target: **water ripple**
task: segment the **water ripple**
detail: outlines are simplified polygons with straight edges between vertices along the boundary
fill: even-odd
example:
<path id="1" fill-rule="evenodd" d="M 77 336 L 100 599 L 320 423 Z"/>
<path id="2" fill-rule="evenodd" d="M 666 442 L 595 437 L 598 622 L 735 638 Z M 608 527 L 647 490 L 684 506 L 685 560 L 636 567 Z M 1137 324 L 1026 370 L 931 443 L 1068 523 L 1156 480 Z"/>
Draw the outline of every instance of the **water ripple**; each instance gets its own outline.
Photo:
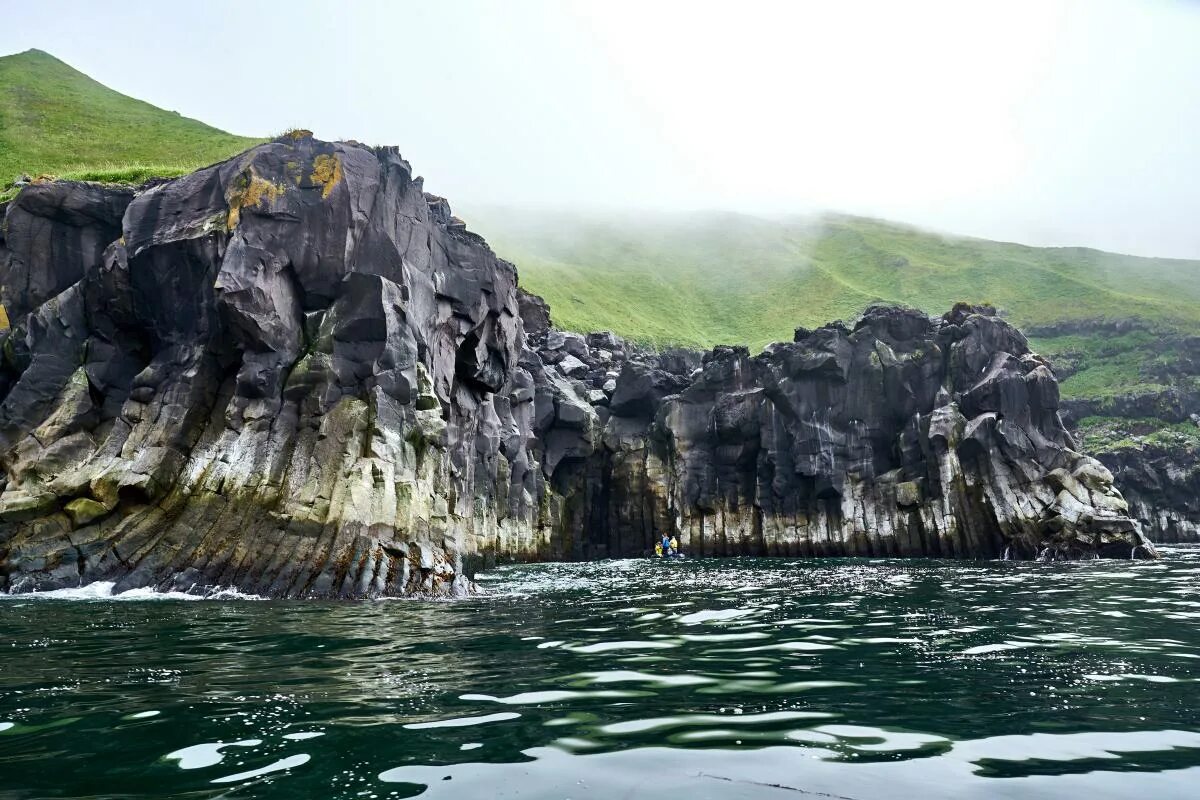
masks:
<path id="1" fill-rule="evenodd" d="M 748 798 L 797 797 L 797 791 L 834 798 L 1192 797 L 1200 774 L 1200 549 L 1175 547 L 1162 562 L 1049 564 L 874 560 L 627 561 L 503 567 L 480 577 L 490 596 L 453 603 L 347 603 L 243 602 L 240 598 L 113 594 L 110 586 L 4 599 L 0 612 L 0 797 L 281 798 L 515 797 Z"/>

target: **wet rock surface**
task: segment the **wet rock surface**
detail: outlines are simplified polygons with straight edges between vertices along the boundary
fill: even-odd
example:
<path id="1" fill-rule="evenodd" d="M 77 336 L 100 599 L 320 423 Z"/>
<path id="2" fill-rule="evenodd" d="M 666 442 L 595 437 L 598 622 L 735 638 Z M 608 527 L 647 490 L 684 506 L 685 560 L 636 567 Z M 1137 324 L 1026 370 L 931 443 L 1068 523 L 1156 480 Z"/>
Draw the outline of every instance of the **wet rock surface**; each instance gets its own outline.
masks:
<path id="1" fill-rule="evenodd" d="M 3 332 L 0 377 L 0 590 L 48 589 L 100 580 L 173 589 L 222 585 L 274 596 L 335 597 L 470 593 L 472 569 L 493 559 L 563 559 L 642 555 L 656 536 L 672 531 L 693 554 L 888 554 L 1022 558 L 1152 555 L 1102 464 L 1077 453 L 1059 418 L 1057 382 L 1016 329 L 976 309 L 960 308 L 938 320 L 904 309 L 874 308 L 852 327 L 834 323 L 753 357 L 744 349 L 648 352 L 607 333 L 584 335 L 554 330 L 546 303 L 517 289 L 517 273 L 422 186 L 395 149 L 316 141 L 301 131 L 185 177 L 139 190 L 64 182 L 31 185 L 6 206 L 0 250 L 0 285 L 12 328 Z"/>

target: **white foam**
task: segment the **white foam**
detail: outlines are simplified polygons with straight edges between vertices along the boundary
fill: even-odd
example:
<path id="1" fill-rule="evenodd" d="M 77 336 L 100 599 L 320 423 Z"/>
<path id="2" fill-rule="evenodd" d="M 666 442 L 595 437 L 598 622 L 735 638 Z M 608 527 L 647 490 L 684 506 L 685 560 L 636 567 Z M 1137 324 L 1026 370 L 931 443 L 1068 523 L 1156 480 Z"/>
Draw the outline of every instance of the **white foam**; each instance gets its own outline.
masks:
<path id="1" fill-rule="evenodd" d="M 107 598 L 112 597 L 116 582 L 99 581 L 81 587 L 40 592 L 36 591 L 24 594 L 5 595 L 14 599 L 29 599 L 33 598 L 46 599 L 76 599 L 83 600 Z"/>
<path id="2" fill-rule="evenodd" d="M 15 723 L 9 722 L 0 722 L 0 732 L 8 730 L 15 727 Z"/>
<path id="3" fill-rule="evenodd" d="M 80 587 L 23 593 L 7 594 L 0 593 L 0 599 L 22 600 L 35 599 L 74 600 L 115 600 L 126 601 L 171 600 L 197 601 L 206 600 L 263 600 L 268 599 L 257 595 L 244 593 L 232 587 L 227 587 L 208 590 L 202 593 L 195 593 L 176 591 L 160 591 L 146 587 L 129 589 L 121 592 L 114 592 L 116 584 L 111 581 L 97 581 Z"/>

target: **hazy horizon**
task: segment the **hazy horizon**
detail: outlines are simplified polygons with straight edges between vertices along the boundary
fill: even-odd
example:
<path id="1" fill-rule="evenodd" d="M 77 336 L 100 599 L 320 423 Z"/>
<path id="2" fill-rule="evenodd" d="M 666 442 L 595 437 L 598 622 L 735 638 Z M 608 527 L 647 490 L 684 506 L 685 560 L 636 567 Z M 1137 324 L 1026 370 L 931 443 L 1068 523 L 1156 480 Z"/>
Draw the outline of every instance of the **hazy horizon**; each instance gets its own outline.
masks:
<path id="1" fill-rule="evenodd" d="M 267 136 L 290 127 L 309 127 L 320 136 L 398 145 L 432 191 L 465 208 L 503 205 L 581 210 L 722 211 L 772 217 L 832 212 L 878 217 L 946 233 L 1038 245 L 1087 247 L 1146 256 L 1200 258 L 1200 3 L 1056 0 L 1052 2 L 793 5 L 751 1 L 734 9 L 705 3 L 475 2 L 432 6 L 403 3 L 193 4 L 170 8 L 139 1 L 101 10 L 83 2 L 5 3 L 0 54 L 41 48 L 117 91 L 235 133 Z"/>

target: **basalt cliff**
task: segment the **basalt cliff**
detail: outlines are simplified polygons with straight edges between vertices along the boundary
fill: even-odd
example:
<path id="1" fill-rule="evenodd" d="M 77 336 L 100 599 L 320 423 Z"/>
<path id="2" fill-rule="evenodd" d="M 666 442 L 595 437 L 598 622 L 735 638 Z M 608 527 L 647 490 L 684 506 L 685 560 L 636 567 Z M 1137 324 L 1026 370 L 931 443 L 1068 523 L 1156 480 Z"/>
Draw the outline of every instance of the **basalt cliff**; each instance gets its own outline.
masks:
<path id="1" fill-rule="evenodd" d="M 874 307 L 851 326 L 834 323 L 755 354 L 732 346 L 705 353 L 643 351 L 610 334 L 575 335 L 552 329 L 546 305 L 518 289 L 516 272 L 423 187 L 395 149 L 318 141 L 300 131 L 189 176 L 136 189 L 54 181 L 31 184 L 1 209 L 0 288 L 8 318 L 0 380 L 0 591 L 48 589 L 96 581 L 177 589 L 229 586 L 272 596 L 339 597 L 468 592 L 473 569 L 492 560 L 581 559 L 643 555 L 662 532 L 676 534 L 691 555 L 876 555 L 1000 558 L 1155 557 L 1105 466 L 1077 452 L 1060 419 L 1056 376 L 1016 330 L 986 310 L 960 306 L 939 319 L 906 309 Z"/>
<path id="2" fill-rule="evenodd" d="M 1158 543 L 1200 543 L 1200 336 L 1147 330 L 1144 335 L 1153 337 L 1139 357 L 1139 385 L 1127 391 L 1096 398 L 1063 399 L 1062 418 L 1088 454 L 1094 456 L 1112 471 L 1130 507 L 1131 515 L 1140 522 L 1143 532 Z M 1098 340 L 1128 332 L 1136 322 L 1059 325 L 1048 332 L 1084 335 Z M 1054 361 L 1059 378 L 1069 377 L 1076 365 L 1069 358 Z"/>

